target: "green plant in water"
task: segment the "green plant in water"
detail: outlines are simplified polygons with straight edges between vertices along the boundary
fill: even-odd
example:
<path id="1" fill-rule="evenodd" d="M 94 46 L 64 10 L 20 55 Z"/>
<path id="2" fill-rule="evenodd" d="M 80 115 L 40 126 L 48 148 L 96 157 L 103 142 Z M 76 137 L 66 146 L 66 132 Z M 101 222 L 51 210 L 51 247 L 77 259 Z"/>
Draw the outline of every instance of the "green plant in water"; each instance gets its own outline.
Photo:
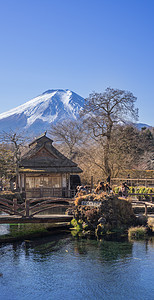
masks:
<path id="1" fill-rule="evenodd" d="M 2 239 L 4 240 L 10 238 L 15 238 L 19 239 L 30 238 L 38 234 L 40 234 L 47 233 L 50 226 L 49 224 L 10 224 L 10 233 L 3 236 L 1 236 L 1 241 Z"/>
<path id="2" fill-rule="evenodd" d="M 78 232 L 80 231 L 76 230 L 72 230 L 71 233 L 73 237 L 77 237 L 78 236 Z"/>
<path id="3" fill-rule="evenodd" d="M 83 221 L 82 220 L 78 220 L 78 222 L 76 219 L 72 219 L 70 224 L 71 224 L 72 227 L 73 225 L 73 230 L 76 229 L 74 230 L 81 231 L 82 229 L 82 225 Z"/>

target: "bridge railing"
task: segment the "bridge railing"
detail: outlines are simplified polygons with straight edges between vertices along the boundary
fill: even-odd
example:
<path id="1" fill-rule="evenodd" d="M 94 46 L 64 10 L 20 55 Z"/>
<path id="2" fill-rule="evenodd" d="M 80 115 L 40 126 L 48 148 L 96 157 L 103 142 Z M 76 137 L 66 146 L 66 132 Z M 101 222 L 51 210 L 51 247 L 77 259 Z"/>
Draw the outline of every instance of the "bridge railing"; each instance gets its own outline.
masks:
<path id="1" fill-rule="evenodd" d="M 17 199 L 10 200 L 6 199 L 0 197 L 0 210 L 8 214 L 13 215 L 17 215 L 21 217 L 32 217 L 37 214 L 38 214 L 43 211 L 45 211 L 49 209 L 57 207 L 58 208 L 63 207 L 67 208 L 72 206 L 71 205 L 75 202 L 72 198 L 68 197 L 69 198 L 57 197 L 45 197 L 41 198 L 33 197 L 30 199 L 27 198 L 24 203 L 20 204 L 17 201 Z M 154 205 L 152 202 L 154 199 L 154 195 L 153 193 L 149 194 L 144 194 L 134 193 L 128 195 L 129 198 L 132 202 L 135 201 L 139 203 L 144 203 L 146 206 L 148 202 L 150 205 Z"/>
<path id="2" fill-rule="evenodd" d="M 2 198 L 0 198 L 0 211 L 4 212 L 11 215 L 17 215 L 23 217 L 25 216 L 25 203 L 19 204 L 18 202 L 17 204 L 17 199 L 10 200 Z"/>
<path id="3" fill-rule="evenodd" d="M 33 216 L 49 209 L 56 208 L 66 208 L 66 209 L 72 205 L 73 203 L 73 199 L 67 198 L 54 198 L 48 197 L 50 198 L 40 198 L 30 199 L 26 199 L 24 203 L 20 204 L 17 201 L 17 199 L 10 200 L 2 198 L 0 198 L 0 211 L 4 212 L 10 215 L 16 215 L 22 217 L 33 217 Z"/>
<path id="4" fill-rule="evenodd" d="M 34 198 L 51 197 L 58 197 L 69 198 L 67 197 L 73 198 L 75 195 L 76 191 L 74 190 L 69 190 L 66 188 L 47 188 L 41 187 L 43 188 L 36 188 L 26 189 L 26 198 Z"/>
<path id="5" fill-rule="evenodd" d="M 71 204 L 72 206 L 73 200 L 69 198 L 48 198 L 48 200 L 44 199 L 46 198 L 43 198 L 39 199 L 26 199 L 25 204 L 25 216 L 28 217 L 32 217 L 37 214 L 39 214 L 42 212 L 55 208 L 63 208 L 67 209 Z"/>

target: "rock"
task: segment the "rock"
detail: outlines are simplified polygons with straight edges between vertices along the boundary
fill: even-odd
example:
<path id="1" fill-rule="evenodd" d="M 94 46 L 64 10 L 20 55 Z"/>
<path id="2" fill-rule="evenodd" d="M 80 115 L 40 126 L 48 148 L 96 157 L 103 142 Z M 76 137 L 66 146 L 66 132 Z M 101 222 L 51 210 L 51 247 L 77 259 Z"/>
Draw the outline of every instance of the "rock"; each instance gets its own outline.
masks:
<path id="1" fill-rule="evenodd" d="M 141 215 L 138 216 L 137 220 L 137 224 L 142 226 L 146 226 L 147 224 L 148 218 L 145 216 L 141 214 Z"/>
<path id="2" fill-rule="evenodd" d="M 92 232 L 97 236 L 101 234 L 103 229 L 103 234 L 109 230 L 122 229 L 120 228 L 126 229 L 130 228 L 129 227 L 134 225 L 136 221 L 136 218 L 134 213 L 132 209 L 132 206 L 130 202 L 124 199 L 119 199 L 117 196 L 113 195 L 102 195 L 98 196 L 100 197 L 99 199 L 97 194 L 97 199 L 94 198 L 94 202 L 96 200 L 100 202 L 101 200 L 101 205 L 98 207 L 79 205 L 74 208 L 74 215 L 76 220 L 82 219 L 81 220 L 83 221 L 82 226 L 82 230 L 87 231 L 89 236 L 89 230 L 88 232 L 89 228 L 92 236 Z M 90 194 L 88 197 L 90 198 Z M 87 224 L 88 226 L 85 225 Z"/>

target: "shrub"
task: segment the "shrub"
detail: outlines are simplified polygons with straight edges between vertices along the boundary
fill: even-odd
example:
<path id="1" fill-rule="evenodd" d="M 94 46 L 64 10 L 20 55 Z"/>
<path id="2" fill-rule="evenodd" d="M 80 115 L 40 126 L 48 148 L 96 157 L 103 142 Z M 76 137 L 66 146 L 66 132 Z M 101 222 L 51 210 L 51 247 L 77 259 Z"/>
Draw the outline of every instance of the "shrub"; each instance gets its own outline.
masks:
<path id="1" fill-rule="evenodd" d="M 90 222 L 96 222 L 98 219 L 98 213 L 96 208 L 91 208 L 93 209 L 90 209 L 85 212 L 85 216 L 89 223 Z"/>

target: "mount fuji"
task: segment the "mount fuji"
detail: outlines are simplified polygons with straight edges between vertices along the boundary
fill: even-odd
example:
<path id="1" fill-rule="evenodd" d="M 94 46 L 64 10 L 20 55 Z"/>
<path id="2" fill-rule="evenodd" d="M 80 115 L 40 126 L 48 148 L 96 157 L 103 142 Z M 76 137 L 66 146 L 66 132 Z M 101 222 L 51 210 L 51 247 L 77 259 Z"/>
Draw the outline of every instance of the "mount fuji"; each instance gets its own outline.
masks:
<path id="1" fill-rule="evenodd" d="M 76 119 L 78 116 L 80 111 L 84 104 L 84 98 L 73 92 L 67 89 L 65 90 L 58 89 L 56 90 L 48 90 L 40 95 L 25 103 L 17 107 L 6 112 L 0 114 L 0 131 L 4 131 L 15 130 L 20 131 L 24 130 L 26 133 L 39 134 L 46 130 L 50 128 L 51 124 L 64 119 Z"/>
<path id="2" fill-rule="evenodd" d="M 40 95 L 25 103 L 17 107 L 6 112 L 0 114 L 0 132 L 4 131 L 9 132 L 10 130 L 17 131 L 25 132 L 25 135 L 32 135 L 30 136 L 38 135 L 47 130 L 50 129 L 52 123 L 56 123 L 57 121 L 61 121 L 65 119 L 75 119 L 79 117 L 79 112 L 82 108 L 84 104 L 84 99 L 80 96 L 72 91 L 68 90 L 56 89 L 58 90 L 48 90 Z M 134 124 L 140 131 L 143 126 L 149 128 L 150 126 L 146 124 L 138 123 Z"/>

